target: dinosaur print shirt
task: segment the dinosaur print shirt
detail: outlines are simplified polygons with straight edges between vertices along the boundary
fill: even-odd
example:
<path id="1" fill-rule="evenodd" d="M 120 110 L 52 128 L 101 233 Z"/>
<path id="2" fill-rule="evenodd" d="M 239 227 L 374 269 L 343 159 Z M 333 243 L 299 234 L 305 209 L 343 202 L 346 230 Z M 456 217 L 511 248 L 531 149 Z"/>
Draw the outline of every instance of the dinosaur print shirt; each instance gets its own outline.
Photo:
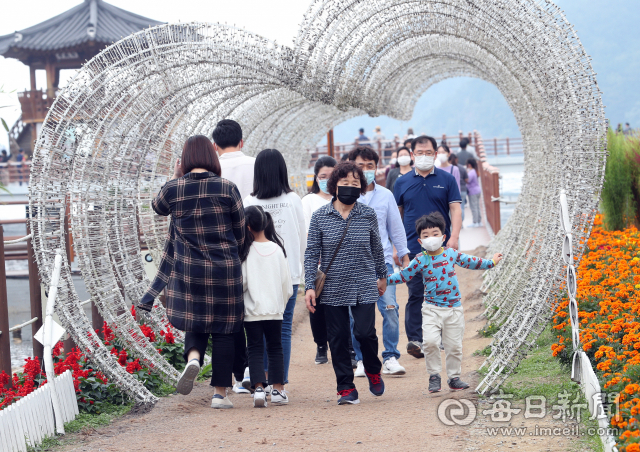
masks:
<path id="1" fill-rule="evenodd" d="M 462 253 L 452 248 L 441 248 L 440 254 L 431 256 L 425 251 L 417 255 L 405 269 L 388 276 L 387 281 L 388 285 L 395 285 L 408 282 L 414 277 L 421 273 L 424 285 L 424 302 L 440 307 L 461 307 L 461 294 L 454 266 L 457 265 L 467 269 L 476 270 L 483 270 L 492 268 L 496 265 L 493 260 L 480 258 Z"/>

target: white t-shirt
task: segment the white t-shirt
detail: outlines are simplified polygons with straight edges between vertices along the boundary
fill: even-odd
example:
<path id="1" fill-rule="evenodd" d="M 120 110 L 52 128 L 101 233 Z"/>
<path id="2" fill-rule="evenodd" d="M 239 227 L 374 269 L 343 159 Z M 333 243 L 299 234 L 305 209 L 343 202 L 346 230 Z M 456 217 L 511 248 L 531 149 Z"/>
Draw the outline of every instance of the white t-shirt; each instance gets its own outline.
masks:
<path id="1" fill-rule="evenodd" d="M 300 284 L 302 278 L 304 257 L 307 241 L 307 230 L 304 217 L 302 203 L 300 198 L 294 191 L 290 193 L 267 199 L 259 199 L 250 195 L 244 199 L 244 204 L 245 208 L 253 205 L 260 206 L 271 214 L 275 226 L 275 230 L 283 240 L 291 275 L 292 285 Z"/>
<path id="2" fill-rule="evenodd" d="M 245 314 L 245 322 L 268 320 L 282 320 L 284 311 L 288 300 L 293 294 L 293 289 L 288 264 L 281 247 L 272 242 L 253 242 L 246 260 L 242 264 Z"/>
<path id="3" fill-rule="evenodd" d="M 314 212 L 318 209 L 322 207 L 330 202 L 330 200 L 325 199 L 319 195 L 314 193 L 310 193 L 302 198 L 302 203 L 306 229 L 308 231 L 310 224 L 311 218 Z"/>
<path id="4" fill-rule="evenodd" d="M 219 156 L 221 168 L 221 177 L 233 182 L 237 187 L 240 193 L 242 199 L 250 195 L 253 191 L 254 170 L 255 158 L 246 155 L 240 150 L 235 152 L 225 153 Z"/>

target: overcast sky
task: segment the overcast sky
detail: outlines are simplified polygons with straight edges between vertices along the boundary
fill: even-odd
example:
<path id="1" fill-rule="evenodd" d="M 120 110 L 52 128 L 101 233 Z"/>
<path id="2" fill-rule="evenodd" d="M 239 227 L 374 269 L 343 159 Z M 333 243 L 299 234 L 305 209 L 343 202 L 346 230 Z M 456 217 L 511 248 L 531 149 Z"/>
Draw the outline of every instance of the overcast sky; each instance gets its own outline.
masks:
<path id="1" fill-rule="evenodd" d="M 307 8 L 310 2 L 302 0 L 184 0 L 177 2 L 142 0 L 107 0 L 110 4 L 149 18 L 166 22 L 188 22 L 193 21 L 225 23 L 235 25 L 274 40 L 280 44 L 291 45 Z M 25 2 L 3 1 L 0 16 L 0 35 L 8 34 L 34 25 L 70 9 L 79 4 L 81 0 L 26 0 Z M 17 60 L 0 57 L 0 86 L 4 86 L 5 91 L 23 91 L 29 87 L 30 80 L 28 67 Z M 19 104 L 16 93 L 8 95 L 0 95 L 0 105 L 12 105 L 11 108 L 0 110 L 0 114 L 7 122 L 10 128 L 20 114 Z M 5 131 L 0 129 L 0 147 L 8 147 L 8 140 Z M 44 71 L 38 71 L 38 88 L 46 86 Z M 61 83 L 67 77 L 61 76 Z"/>

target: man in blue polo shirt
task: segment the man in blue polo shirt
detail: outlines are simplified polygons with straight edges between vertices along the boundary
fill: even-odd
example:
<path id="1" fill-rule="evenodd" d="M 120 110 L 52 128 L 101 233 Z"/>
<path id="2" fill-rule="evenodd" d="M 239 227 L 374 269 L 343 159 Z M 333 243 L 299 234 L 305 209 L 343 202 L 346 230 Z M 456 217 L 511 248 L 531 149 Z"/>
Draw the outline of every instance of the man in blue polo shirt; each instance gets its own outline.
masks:
<path id="1" fill-rule="evenodd" d="M 446 223 L 446 238 L 444 245 L 457 249 L 462 221 L 461 214 L 461 196 L 455 178 L 447 172 L 434 167 L 437 145 L 435 138 L 422 135 L 411 142 L 412 156 L 415 162 L 415 170 L 398 178 L 394 187 L 394 196 L 402 215 L 411 260 L 422 251 L 415 228 L 415 221 L 422 216 L 435 211 L 442 213 Z M 424 286 L 421 278 L 414 278 L 408 283 L 409 297 L 405 311 L 405 330 L 408 338 L 407 353 L 417 358 L 422 358 L 422 315 L 421 310 L 424 299 Z"/>

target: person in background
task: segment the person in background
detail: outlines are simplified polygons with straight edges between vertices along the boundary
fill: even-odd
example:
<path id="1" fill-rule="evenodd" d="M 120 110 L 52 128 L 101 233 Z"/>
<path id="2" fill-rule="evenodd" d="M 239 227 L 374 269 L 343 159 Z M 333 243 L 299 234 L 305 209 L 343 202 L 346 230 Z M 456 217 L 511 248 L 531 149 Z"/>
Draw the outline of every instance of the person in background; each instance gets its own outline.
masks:
<path id="1" fill-rule="evenodd" d="M 404 137 L 403 139 L 405 142 L 404 146 L 405 145 L 406 147 L 406 141 L 408 140 L 412 140 L 416 137 L 412 128 L 408 128 L 407 133 Z"/>
<path id="2" fill-rule="evenodd" d="M 258 206 L 250 206 L 245 210 L 246 226 L 246 238 L 240 257 L 242 264 L 245 317 L 244 324 L 247 337 L 248 357 L 252 388 L 255 389 L 253 403 L 256 408 L 267 407 L 266 396 L 267 379 L 264 368 L 265 339 L 268 358 L 270 393 L 270 403 L 287 404 L 289 400 L 284 390 L 284 366 L 282 340 L 281 340 L 283 316 L 286 302 L 292 295 L 292 284 L 284 247 L 275 229 L 271 215 Z"/>
<path id="3" fill-rule="evenodd" d="M 413 161 L 411 157 L 411 152 L 409 148 L 403 146 L 397 150 L 397 161 L 395 167 L 389 173 L 386 182 L 386 188 L 392 192 L 397 179 L 403 175 L 406 174 L 412 170 Z"/>
<path id="4" fill-rule="evenodd" d="M 10 181 L 8 165 L 5 165 L 0 168 L 0 183 L 6 187 Z M 7 153 L 7 151 L 3 149 L 0 156 L 0 163 L 7 163 L 10 157 Z"/>
<path id="5" fill-rule="evenodd" d="M 222 170 L 225 178 L 233 182 L 238 188 L 243 199 L 250 194 L 253 189 L 253 176 L 254 172 L 255 158 L 245 155 L 243 151 L 242 127 L 234 120 L 226 119 L 218 122 L 212 134 L 215 149 L 218 154 Z"/>
<path id="6" fill-rule="evenodd" d="M 481 190 L 478 178 L 478 165 L 475 158 L 468 158 L 467 163 L 468 181 L 467 186 L 470 208 L 472 213 L 473 223 L 471 226 L 475 228 L 482 227 L 480 204 Z"/>
<path id="7" fill-rule="evenodd" d="M 468 174 L 466 168 L 458 163 L 458 157 L 455 153 L 451 153 L 449 157 L 449 162 L 453 165 L 457 166 L 460 172 L 460 190 L 462 201 L 461 205 L 461 209 L 462 221 L 464 221 L 465 212 L 465 208 L 467 201 L 467 190 Z"/>
<path id="8" fill-rule="evenodd" d="M 449 161 L 449 157 L 451 156 L 451 152 L 449 148 L 446 144 L 439 144 L 437 151 L 437 160 L 441 163 L 439 168 L 450 173 L 456 180 L 457 186 L 460 191 L 460 171 L 456 165 L 452 165 Z"/>
<path id="9" fill-rule="evenodd" d="M 390 157 L 390 158 L 389 162 L 385 169 L 385 179 L 388 178 L 388 175 L 391 170 L 392 169 L 396 167 L 397 159 L 397 151 L 393 151 Z"/>
<path id="10" fill-rule="evenodd" d="M 215 149 L 219 157 L 220 166 L 224 178 L 235 184 L 239 191 L 242 199 L 248 196 L 253 188 L 255 158 L 246 155 L 242 152 L 243 144 L 242 129 L 238 122 L 230 119 L 225 119 L 218 122 L 212 134 Z M 235 334 L 235 351 L 233 371 L 236 382 L 233 387 L 234 393 L 250 393 L 250 376 L 247 360 L 246 337 L 243 327 Z"/>
<path id="11" fill-rule="evenodd" d="M 402 214 L 411 259 L 421 252 L 415 227 L 415 222 L 422 216 L 435 211 L 439 211 L 446 220 L 446 240 L 444 244 L 457 249 L 461 225 L 461 198 L 455 178 L 447 172 L 434 167 L 437 145 L 434 138 L 427 136 L 421 136 L 413 140 L 412 144 L 413 156 L 415 160 L 415 171 L 398 178 L 394 187 L 394 196 Z M 415 278 L 408 284 L 409 296 L 405 312 L 405 329 L 408 339 L 407 352 L 418 359 L 424 356 L 421 349 L 422 343 L 422 321 L 421 308 L 423 300 L 424 286 L 421 278 Z"/>
<path id="12" fill-rule="evenodd" d="M 469 158 L 475 158 L 474 154 L 468 151 L 467 147 L 469 143 L 469 138 L 464 137 L 459 141 L 460 150 L 457 154 L 458 158 L 458 163 L 461 165 L 466 167 L 466 163 Z"/>
<path id="13" fill-rule="evenodd" d="M 411 144 L 413 140 L 413 138 L 409 138 L 409 139 L 404 140 L 403 145 L 403 147 L 408 147 L 406 148 L 411 149 Z"/>
<path id="14" fill-rule="evenodd" d="M 623 132 L 625 135 L 629 135 L 631 132 L 630 124 L 627 122 L 624 127 Z"/>
<path id="15" fill-rule="evenodd" d="M 5 149 L 4 148 L 1 152 L 0 159 L 0 163 L 5 163 L 9 161 L 9 157 L 10 158 Z"/>
<path id="16" fill-rule="evenodd" d="M 25 157 L 24 150 L 20 147 L 18 155 L 16 155 L 16 161 L 19 165 L 16 165 L 18 177 L 19 179 L 19 185 L 21 186 L 23 182 L 23 170 L 22 172 L 23 164 L 24 160 L 25 162 Z"/>
<path id="17" fill-rule="evenodd" d="M 384 395 L 385 387 L 381 374 L 382 364 L 378 357 L 378 341 L 375 325 L 375 303 L 386 290 L 387 269 L 376 216 L 374 209 L 357 201 L 361 195 L 366 193 L 367 181 L 362 171 L 350 161 L 336 166 L 328 182 L 328 190 L 334 197 L 333 201 L 317 210 L 312 216 L 309 232 L 308 245 L 305 255 L 305 300 L 308 311 L 314 312 L 318 303 L 324 304 L 328 335 L 333 367 L 336 376 L 339 405 L 359 403 L 358 393 L 353 382 L 354 376 L 348 344 L 351 336 L 350 310 L 354 320 L 354 333 L 360 344 L 370 392 L 375 396 Z M 327 275 L 321 295 L 316 297 L 316 279 L 319 264 Z M 327 269 L 335 253 L 335 259 Z"/>
<path id="18" fill-rule="evenodd" d="M 373 141 L 383 141 L 386 139 L 384 135 L 381 131 L 381 127 L 380 126 L 376 126 L 374 129 L 374 132 Z"/>
<path id="19" fill-rule="evenodd" d="M 389 276 L 387 282 L 391 285 L 407 283 L 416 278 L 422 279 L 425 287 L 422 308 L 422 325 L 424 337 L 423 345 L 427 370 L 429 377 L 429 392 L 433 393 L 441 391 L 441 380 L 442 360 L 439 345 L 443 344 L 446 357 L 446 366 L 449 388 L 453 391 L 468 389 L 469 385 L 460 379 L 464 328 L 464 314 L 461 302 L 462 296 L 455 270 L 456 265 L 469 270 L 481 270 L 494 268 L 502 258 L 502 254 L 495 253 L 492 260 L 464 254 L 454 249 L 443 247 L 445 239 L 445 218 L 438 212 L 433 212 L 418 219 L 415 225 L 420 244 L 424 251 L 417 255 L 405 269 Z"/>
<path id="20" fill-rule="evenodd" d="M 292 324 L 298 289 L 303 273 L 304 254 L 307 244 L 307 233 L 301 198 L 290 188 L 287 168 L 283 155 L 276 149 L 265 149 L 259 153 L 256 159 L 254 174 L 254 189 L 250 196 L 244 199 L 245 208 L 255 205 L 261 207 L 270 214 L 273 219 L 278 235 L 282 240 L 285 248 L 292 282 L 292 294 L 286 305 L 283 317 L 282 330 L 282 342 L 284 357 L 284 383 L 288 384 L 288 376 L 291 354 L 291 346 Z"/>
<path id="21" fill-rule="evenodd" d="M 366 193 L 360 196 L 359 201 L 375 210 L 379 229 L 380 238 L 384 251 L 385 263 L 389 274 L 393 272 L 393 247 L 397 248 L 397 256 L 402 262 L 402 266 L 406 267 L 409 263 L 409 251 L 407 247 L 406 238 L 400 213 L 392 193 L 375 182 L 375 169 L 378 165 L 379 155 L 368 147 L 359 147 L 350 152 L 349 160 L 362 170 L 368 183 Z M 382 373 L 392 375 L 404 375 L 407 370 L 397 362 L 401 355 L 397 348 L 399 339 L 399 307 L 397 302 L 395 289 L 388 288 L 376 302 L 383 319 L 383 344 L 385 349 L 382 353 L 383 361 Z M 352 337 L 353 347 L 356 353 L 357 367 L 355 377 L 365 377 L 365 370 L 362 359 L 362 355 L 359 344 L 356 338 Z"/>
<path id="22" fill-rule="evenodd" d="M 323 156 L 318 159 L 314 166 L 314 178 L 310 193 L 302 198 L 302 203 L 305 220 L 306 229 L 308 231 L 312 215 L 317 210 L 330 202 L 332 197 L 327 188 L 327 183 L 330 176 L 337 163 L 333 157 L 329 156 Z M 327 348 L 327 331 L 323 305 L 318 305 L 316 311 L 309 316 L 311 329 L 314 340 L 317 346 L 317 351 L 315 361 L 316 364 L 324 364 L 328 363 Z"/>
<path id="23" fill-rule="evenodd" d="M 208 344 L 212 344 L 212 371 L 211 384 L 214 388 L 211 408 L 233 408 L 233 404 L 226 396 L 226 388 L 232 386 L 235 334 L 242 331 L 244 314 L 242 268 L 239 253 L 245 242 L 245 215 L 240 194 L 234 183 L 222 178 L 219 161 L 211 141 L 205 136 L 197 135 L 186 139 L 181 158 L 175 164 L 173 177 L 162 187 L 151 206 L 158 215 L 171 216 L 169 235 L 156 276 L 138 304 L 139 309 L 151 311 L 155 300 L 166 285 L 166 314 L 172 326 L 186 333 L 184 343 L 184 358 L 187 364 L 178 381 L 176 391 L 184 395 L 189 394 L 200 371 Z"/>
<path id="24" fill-rule="evenodd" d="M 369 140 L 369 139 L 364 133 L 364 129 L 362 128 L 359 129 L 359 134 L 356 140 L 360 142 L 368 142 Z"/>

